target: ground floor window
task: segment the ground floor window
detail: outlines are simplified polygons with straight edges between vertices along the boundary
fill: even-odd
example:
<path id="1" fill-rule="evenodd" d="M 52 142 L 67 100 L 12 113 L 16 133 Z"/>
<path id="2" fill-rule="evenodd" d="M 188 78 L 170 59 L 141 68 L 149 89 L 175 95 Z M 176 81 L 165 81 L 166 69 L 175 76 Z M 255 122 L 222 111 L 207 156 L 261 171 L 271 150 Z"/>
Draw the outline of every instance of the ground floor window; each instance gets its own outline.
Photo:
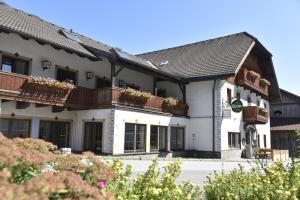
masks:
<path id="1" fill-rule="evenodd" d="M 162 151 L 166 150 L 167 142 L 167 127 L 161 126 L 151 126 L 150 141 L 150 147 L 151 151 L 158 151 L 158 150 Z"/>
<path id="2" fill-rule="evenodd" d="M 47 121 L 46 121 L 40 121 L 39 134 L 39 138 L 52 143 L 58 146 L 59 148 L 64 147 L 68 147 L 69 145 L 69 139 L 70 123 L 68 122 Z"/>
<path id="3" fill-rule="evenodd" d="M 12 119 L 0 119 L 0 132 L 2 132 L 4 136 L 8 137 L 9 138 L 22 137 L 20 138 L 30 137 L 30 120 Z"/>
<path id="4" fill-rule="evenodd" d="M 267 146 L 267 138 L 265 134 L 263 138 L 264 138 L 264 148 L 268 147 Z"/>
<path id="5" fill-rule="evenodd" d="M 228 147 L 231 148 L 240 148 L 240 133 L 232 132 L 228 132 Z"/>
<path id="6" fill-rule="evenodd" d="M 171 150 L 183 150 L 184 148 L 184 128 L 180 127 L 171 127 L 171 142 L 170 147 L 171 145 Z"/>
<path id="7" fill-rule="evenodd" d="M 124 149 L 125 153 L 132 152 L 145 152 L 145 143 L 146 129 L 146 125 L 140 124 L 125 123 L 125 132 Z"/>
<path id="8" fill-rule="evenodd" d="M 97 153 L 103 152 L 102 151 L 102 137 L 103 123 L 101 122 L 86 122 L 85 124 L 84 143 L 84 151 L 91 151 Z"/>

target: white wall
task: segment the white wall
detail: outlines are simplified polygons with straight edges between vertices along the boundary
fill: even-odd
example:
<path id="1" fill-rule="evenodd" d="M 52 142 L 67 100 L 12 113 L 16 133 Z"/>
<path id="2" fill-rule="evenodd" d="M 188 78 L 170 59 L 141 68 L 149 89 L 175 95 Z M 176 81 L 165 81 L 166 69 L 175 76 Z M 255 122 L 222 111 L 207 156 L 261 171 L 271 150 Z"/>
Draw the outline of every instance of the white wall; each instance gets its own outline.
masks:
<path id="1" fill-rule="evenodd" d="M 147 125 L 146 141 L 146 152 L 150 152 L 150 126 L 152 125 L 165 126 L 169 126 L 168 130 L 170 133 L 170 127 L 174 126 L 177 127 L 185 127 L 185 149 L 191 149 L 189 142 L 187 141 L 190 136 L 189 126 L 188 119 L 186 118 L 166 116 L 165 115 L 157 114 L 145 113 L 132 111 L 116 109 L 115 111 L 114 126 L 114 144 L 113 148 L 114 150 L 113 154 L 123 154 L 124 152 L 125 125 L 125 123 L 132 123 L 143 124 Z"/>
<path id="2" fill-rule="evenodd" d="M 193 136 L 187 139 L 189 143 L 195 150 L 204 151 L 213 151 L 213 121 L 212 117 L 213 113 L 213 87 L 214 81 L 202 81 L 200 82 L 192 82 L 186 86 L 186 100 L 189 106 L 190 126 L 190 132 L 189 134 Z"/>
<path id="3" fill-rule="evenodd" d="M 236 92 L 240 92 L 241 96 L 240 100 L 242 101 L 244 107 L 245 106 L 256 106 L 257 104 L 256 105 L 257 100 L 260 101 L 260 106 L 263 107 L 265 103 L 267 106 L 268 111 L 269 109 L 269 102 L 261 97 L 261 96 L 256 94 L 256 93 L 251 92 L 243 87 L 240 87 L 225 81 L 223 81 L 223 86 L 221 89 L 221 96 L 223 104 L 223 108 L 224 110 L 226 106 L 227 94 L 227 88 L 231 89 L 232 93 L 232 99 L 233 101 L 236 97 Z M 221 134 L 221 150 L 228 150 L 228 132 L 240 132 L 241 134 L 241 139 L 245 138 L 245 135 L 243 117 L 242 112 L 238 113 L 231 112 L 231 117 L 223 117 L 222 121 Z M 256 125 L 257 131 L 260 136 L 260 144 L 263 149 L 263 135 L 267 135 L 267 148 L 270 148 L 270 119 L 266 124 L 258 125 Z M 247 98 L 249 95 L 251 98 L 251 103 L 249 104 L 248 105 Z M 241 147 L 244 148 L 244 146 Z"/>
<path id="4" fill-rule="evenodd" d="M 180 100 L 183 100 L 183 96 L 180 88 L 179 85 L 173 82 L 165 81 L 159 81 L 157 84 L 157 88 L 160 89 L 165 89 L 166 91 L 166 96 L 169 97 L 174 97 Z"/>

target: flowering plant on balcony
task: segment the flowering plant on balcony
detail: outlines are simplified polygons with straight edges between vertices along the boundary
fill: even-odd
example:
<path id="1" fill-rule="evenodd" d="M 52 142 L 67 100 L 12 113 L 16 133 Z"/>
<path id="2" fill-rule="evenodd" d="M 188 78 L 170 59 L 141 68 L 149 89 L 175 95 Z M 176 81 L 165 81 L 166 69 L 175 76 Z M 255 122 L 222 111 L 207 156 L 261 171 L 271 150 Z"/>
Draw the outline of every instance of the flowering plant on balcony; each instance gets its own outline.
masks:
<path id="1" fill-rule="evenodd" d="M 147 100 L 151 97 L 151 93 L 142 91 L 140 91 L 130 88 L 128 88 L 121 91 L 121 100 L 128 101 L 135 101 L 131 103 L 146 103 Z"/>
<path id="2" fill-rule="evenodd" d="M 42 85 L 46 85 L 50 87 L 56 87 L 54 88 L 64 89 L 73 90 L 75 87 L 76 86 L 70 83 L 65 82 L 61 82 L 51 78 L 47 78 L 41 77 L 30 76 L 28 79 L 28 83 L 33 83 Z"/>
<path id="3" fill-rule="evenodd" d="M 265 89 L 266 86 L 270 86 L 271 84 L 267 79 L 261 78 L 259 81 L 260 86 L 264 87 Z"/>
<path id="4" fill-rule="evenodd" d="M 247 78 L 252 81 L 253 81 L 254 83 L 255 79 L 259 79 L 261 77 L 260 74 L 252 70 L 251 70 L 247 72 Z"/>

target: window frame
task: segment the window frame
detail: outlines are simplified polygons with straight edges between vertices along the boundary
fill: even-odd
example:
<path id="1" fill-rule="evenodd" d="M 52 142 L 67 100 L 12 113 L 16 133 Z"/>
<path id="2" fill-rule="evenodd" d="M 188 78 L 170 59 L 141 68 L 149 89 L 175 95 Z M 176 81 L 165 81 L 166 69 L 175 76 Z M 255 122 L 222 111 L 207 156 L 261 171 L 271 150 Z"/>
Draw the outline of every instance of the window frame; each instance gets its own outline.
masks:
<path id="1" fill-rule="evenodd" d="M 16 121 L 27 121 L 28 123 L 27 131 L 27 135 L 23 138 L 31 138 L 31 119 L 27 119 L 23 118 L 25 119 L 15 118 L 0 118 L 0 120 L 8 120 L 8 132 L 12 131 L 9 129 L 13 127 L 13 122 Z M 9 137 L 7 136 L 3 133 L 2 133 L 5 137 Z"/>
<path id="2" fill-rule="evenodd" d="M 227 88 L 227 102 L 230 106 L 231 105 L 232 99 L 232 90 L 229 88 Z"/>
<path id="3" fill-rule="evenodd" d="M 166 151 L 167 149 L 168 137 L 167 133 L 168 135 L 168 127 L 166 126 L 151 125 L 150 128 L 150 151 L 153 152 Z M 156 128 L 157 134 L 157 148 L 155 149 L 153 149 L 151 145 L 152 133 L 152 128 Z M 165 129 L 164 133 L 161 134 L 164 134 L 165 138 L 165 147 L 164 149 L 160 148 L 160 142 L 161 128 L 164 128 Z"/>
<path id="4" fill-rule="evenodd" d="M 146 151 L 146 144 L 147 130 L 147 126 L 146 124 L 130 123 L 125 123 L 124 133 L 124 152 L 125 154 L 134 153 L 145 153 Z M 126 125 L 132 125 L 134 126 L 133 139 L 133 150 L 127 150 L 125 149 L 126 147 Z M 137 126 L 143 126 L 144 128 L 144 148 L 141 150 L 137 150 Z"/>
<path id="5" fill-rule="evenodd" d="M 228 132 L 228 149 L 241 149 L 241 133 L 239 132 Z M 234 142 L 235 142 L 233 146 L 233 137 L 234 139 L 235 137 Z M 237 146 L 235 145 L 238 144 Z M 234 137 L 233 136 L 234 134 Z"/>
<path id="6" fill-rule="evenodd" d="M 60 70 L 64 70 L 70 72 L 75 73 L 75 83 L 72 84 L 74 85 L 78 85 L 79 81 L 79 71 L 71 68 L 69 67 L 65 67 L 58 65 L 56 65 L 55 70 L 55 79 L 58 80 L 58 71 Z"/>
<path id="7" fill-rule="evenodd" d="M 171 126 L 170 135 L 170 147 L 171 151 L 181 151 L 185 149 L 185 134 L 186 136 L 185 131 L 185 127 L 181 127 Z M 178 129 L 182 129 L 183 131 L 183 139 L 182 144 L 183 142 L 183 147 L 181 148 L 176 147 L 178 146 L 177 137 L 178 139 L 177 135 L 178 133 L 177 131 Z M 172 129 L 176 128 L 174 129 L 176 129 L 176 146 L 175 150 L 173 147 L 172 149 Z"/>
<path id="8" fill-rule="evenodd" d="M 30 58 L 25 57 L 21 56 L 17 56 L 13 54 L 9 53 L 2 53 L 4 52 L 0 53 L 0 64 L 1 62 L 0 69 L 1 71 L 7 73 L 12 73 L 17 74 L 24 75 L 28 76 L 31 75 L 31 71 L 32 59 Z M 17 61 L 21 61 L 25 62 L 26 72 L 28 74 L 22 74 L 18 73 L 13 70 L 15 67 L 15 62 Z M 12 66 L 11 72 L 5 72 L 2 67 L 4 63 L 3 62 L 5 57 L 12 60 Z"/>

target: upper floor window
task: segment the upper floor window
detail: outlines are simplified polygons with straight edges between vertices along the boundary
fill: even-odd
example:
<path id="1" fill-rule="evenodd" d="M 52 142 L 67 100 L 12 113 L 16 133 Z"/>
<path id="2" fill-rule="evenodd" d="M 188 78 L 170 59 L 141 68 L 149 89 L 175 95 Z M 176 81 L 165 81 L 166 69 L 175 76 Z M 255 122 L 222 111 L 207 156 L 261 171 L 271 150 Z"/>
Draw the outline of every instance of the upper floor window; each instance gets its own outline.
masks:
<path id="1" fill-rule="evenodd" d="M 251 96 L 248 96 L 247 99 L 248 105 L 251 105 Z"/>
<path id="2" fill-rule="evenodd" d="M 239 101 L 241 97 L 241 93 L 239 92 L 236 93 L 236 97 Z"/>
<path id="3" fill-rule="evenodd" d="M 232 95 L 231 89 L 227 88 L 227 103 L 230 104 L 231 104 L 232 98 L 231 94 Z"/>
<path id="4" fill-rule="evenodd" d="M 257 106 L 260 106 L 260 100 L 257 100 Z"/>
<path id="5" fill-rule="evenodd" d="M 5 72 L 16 73 L 25 75 L 29 75 L 29 61 L 7 56 L 3 56 L 2 59 L 1 70 Z"/>
<path id="6" fill-rule="evenodd" d="M 73 84 L 75 84 L 76 86 L 77 82 L 77 72 L 75 71 L 70 70 L 61 68 L 57 68 L 57 72 L 56 79 L 59 81 L 63 81 Z"/>

